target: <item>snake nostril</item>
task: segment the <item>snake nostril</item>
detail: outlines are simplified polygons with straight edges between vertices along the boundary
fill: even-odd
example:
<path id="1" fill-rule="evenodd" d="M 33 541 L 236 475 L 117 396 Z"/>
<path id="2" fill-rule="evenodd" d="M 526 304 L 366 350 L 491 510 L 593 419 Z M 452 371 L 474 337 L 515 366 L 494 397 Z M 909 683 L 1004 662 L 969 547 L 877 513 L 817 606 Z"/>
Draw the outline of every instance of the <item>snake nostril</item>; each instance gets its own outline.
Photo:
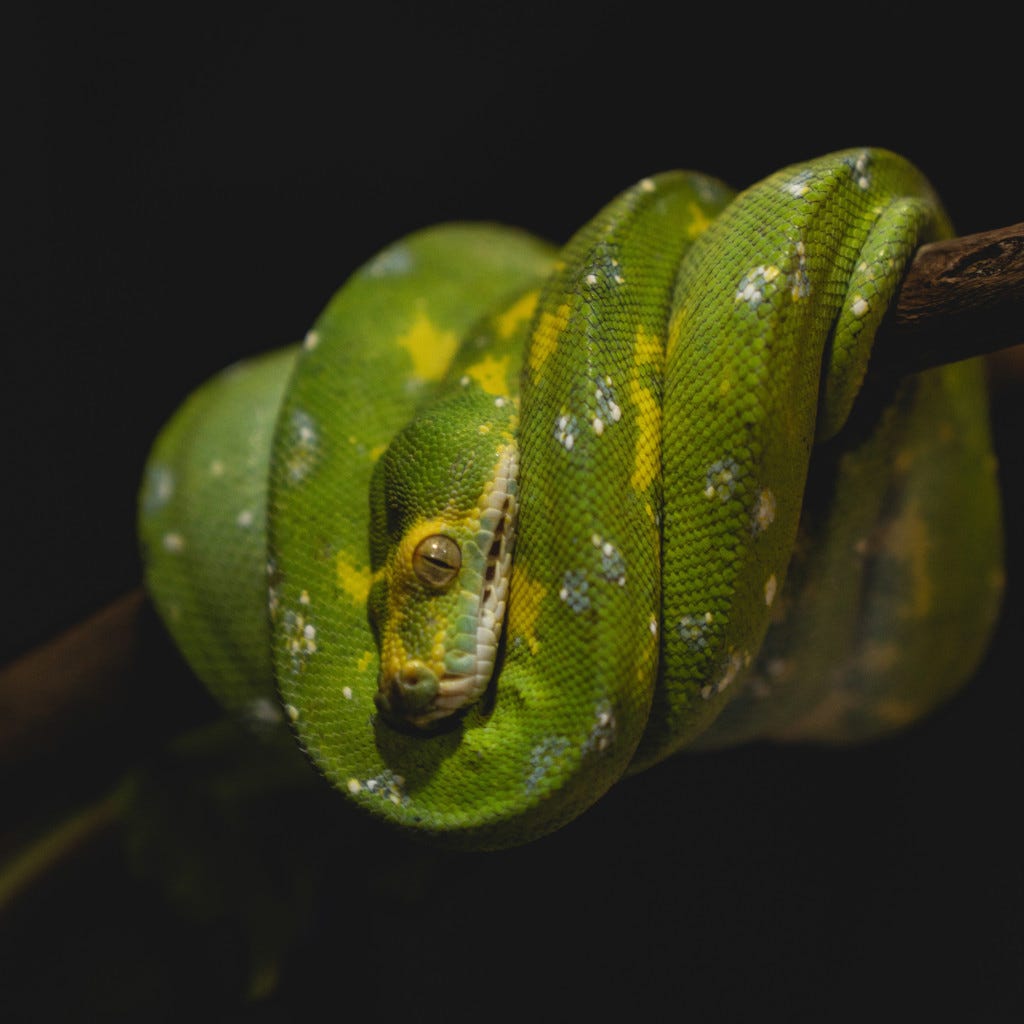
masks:
<path id="1" fill-rule="evenodd" d="M 414 687 L 432 678 L 433 674 L 423 666 L 416 663 L 412 663 L 403 667 L 399 674 L 399 680 L 400 684 L 406 687 Z"/>
<path id="2" fill-rule="evenodd" d="M 429 668 L 417 660 L 405 664 L 393 675 L 387 688 L 390 692 L 390 702 L 398 712 L 420 712 L 434 699 L 438 689 L 437 675 Z"/>

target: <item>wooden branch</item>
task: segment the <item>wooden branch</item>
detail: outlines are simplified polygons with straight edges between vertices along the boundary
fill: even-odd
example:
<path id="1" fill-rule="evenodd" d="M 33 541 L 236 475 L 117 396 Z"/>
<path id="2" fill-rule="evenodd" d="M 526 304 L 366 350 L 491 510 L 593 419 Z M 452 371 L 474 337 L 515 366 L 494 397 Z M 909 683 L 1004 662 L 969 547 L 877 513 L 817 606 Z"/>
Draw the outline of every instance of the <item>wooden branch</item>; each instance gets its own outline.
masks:
<path id="1" fill-rule="evenodd" d="M 47 642 L 0 669 L 0 765 L 13 763 L 43 747 L 57 750 L 69 733 L 79 727 L 83 719 L 91 723 L 98 709 L 111 704 L 131 686 L 131 676 L 139 660 L 145 592 L 139 587 Z"/>
<path id="2" fill-rule="evenodd" d="M 0 770 L 38 758 L 75 762 L 90 745 L 112 745 L 127 760 L 183 728 L 188 728 L 216 713 L 217 705 L 197 680 L 190 688 L 188 668 L 165 631 L 143 589 L 140 585 L 80 622 L 0 668 Z M 171 693 L 155 715 L 156 695 Z M 144 716 L 149 718 L 144 735 L 134 726 Z M 88 761 L 93 768 L 104 759 L 98 755 Z"/>
<path id="3" fill-rule="evenodd" d="M 1024 222 L 1006 227 L 922 246 L 917 252 L 898 295 L 895 308 L 879 330 L 872 356 L 871 374 L 904 375 L 1024 343 Z"/>

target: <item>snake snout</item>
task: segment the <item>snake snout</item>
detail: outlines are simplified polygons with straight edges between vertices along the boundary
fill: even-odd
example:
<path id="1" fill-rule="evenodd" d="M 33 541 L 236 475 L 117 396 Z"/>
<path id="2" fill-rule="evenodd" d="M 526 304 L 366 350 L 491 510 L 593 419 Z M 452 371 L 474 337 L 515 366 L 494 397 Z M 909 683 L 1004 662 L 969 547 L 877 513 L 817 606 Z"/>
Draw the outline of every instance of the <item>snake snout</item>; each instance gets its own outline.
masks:
<path id="1" fill-rule="evenodd" d="M 398 718 L 413 719 L 428 709 L 438 693 L 438 680 L 436 675 L 431 669 L 421 662 L 413 660 L 403 665 L 397 672 L 382 680 L 376 699 L 377 708 L 384 713 Z"/>

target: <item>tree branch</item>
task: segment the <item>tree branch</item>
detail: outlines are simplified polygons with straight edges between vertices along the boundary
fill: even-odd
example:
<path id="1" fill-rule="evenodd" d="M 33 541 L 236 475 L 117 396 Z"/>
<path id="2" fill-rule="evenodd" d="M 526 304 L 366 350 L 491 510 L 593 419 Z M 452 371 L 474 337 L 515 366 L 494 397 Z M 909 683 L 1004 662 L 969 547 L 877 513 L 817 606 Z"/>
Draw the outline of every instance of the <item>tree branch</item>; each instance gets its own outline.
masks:
<path id="1" fill-rule="evenodd" d="M 182 674 L 188 671 L 150 604 L 141 585 L 85 619 L 0 668 L 0 774 L 14 765 L 44 758 L 54 762 L 64 758 L 74 763 L 82 756 L 82 743 L 102 746 L 105 756 L 110 743 L 128 759 L 135 751 L 148 749 L 160 739 L 202 721 L 217 706 L 197 680 L 192 688 L 182 685 Z M 140 717 L 148 718 L 147 735 L 137 735 Z M 159 716 L 152 713 L 160 694 L 171 695 L 161 702 Z M 89 760 L 90 768 L 98 768 L 103 759 L 98 753 Z"/>
<path id="2" fill-rule="evenodd" d="M 70 733 L 80 728 L 84 717 L 91 725 L 97 708 L 111 704 L 131 687 L 131 675 L 139 660 L 145 595 L 140 586 L 47 642 L 0 668 L 0 766 L 8 765 L 36 751 L 42 742 L 56 750 Z"/>
<path id="3" fill-rule="evenodd" d="M 1024 343 L 1024 222 L 1005 227 L 925 245 L 918 250 L 898 295 L 894 310 L 881 326 L 873 350 L 871 374 L 903 375 L 989 353 Z"/>

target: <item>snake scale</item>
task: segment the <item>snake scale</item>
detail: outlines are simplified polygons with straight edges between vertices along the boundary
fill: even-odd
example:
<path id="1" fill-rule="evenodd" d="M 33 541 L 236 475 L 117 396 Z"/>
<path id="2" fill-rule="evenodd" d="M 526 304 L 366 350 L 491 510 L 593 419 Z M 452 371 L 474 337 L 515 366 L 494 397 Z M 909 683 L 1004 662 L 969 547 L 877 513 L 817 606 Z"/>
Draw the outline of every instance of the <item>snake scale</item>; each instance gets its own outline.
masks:
<path id="1" fill-rule="evenodd" d="M 683 749 L 721 748 L 759 738 L 834 743 L 864 741 L 907 725 L 955 692 L 980 660 L 998 613 L 1002 579 L 1001 522 L 982 367 L 969 361 L 900 380 L 875 402 L 857 404 L 875 333 L 919 244 L 951 234 L 950 222 L 924 176 L 898 154 L 856 148 L 785 168 L 738 194 L 714 178 L 680 170 L 644 179 L 612 201 L 559 250 L 519 230 L 488 224 L 443 224 L 400 239 L 369 260 L 333 297 L 302 343 L 228 368 L 187 399 L 153 444 L 140 497 L 140 535 L 149 591 L 194 671 L 226 706 L 254 720 L 285 722 L 320 773 L 353 803 L 405 829 L 466 849 L 522 844 L 570 822 L 619 779 Z"/>

